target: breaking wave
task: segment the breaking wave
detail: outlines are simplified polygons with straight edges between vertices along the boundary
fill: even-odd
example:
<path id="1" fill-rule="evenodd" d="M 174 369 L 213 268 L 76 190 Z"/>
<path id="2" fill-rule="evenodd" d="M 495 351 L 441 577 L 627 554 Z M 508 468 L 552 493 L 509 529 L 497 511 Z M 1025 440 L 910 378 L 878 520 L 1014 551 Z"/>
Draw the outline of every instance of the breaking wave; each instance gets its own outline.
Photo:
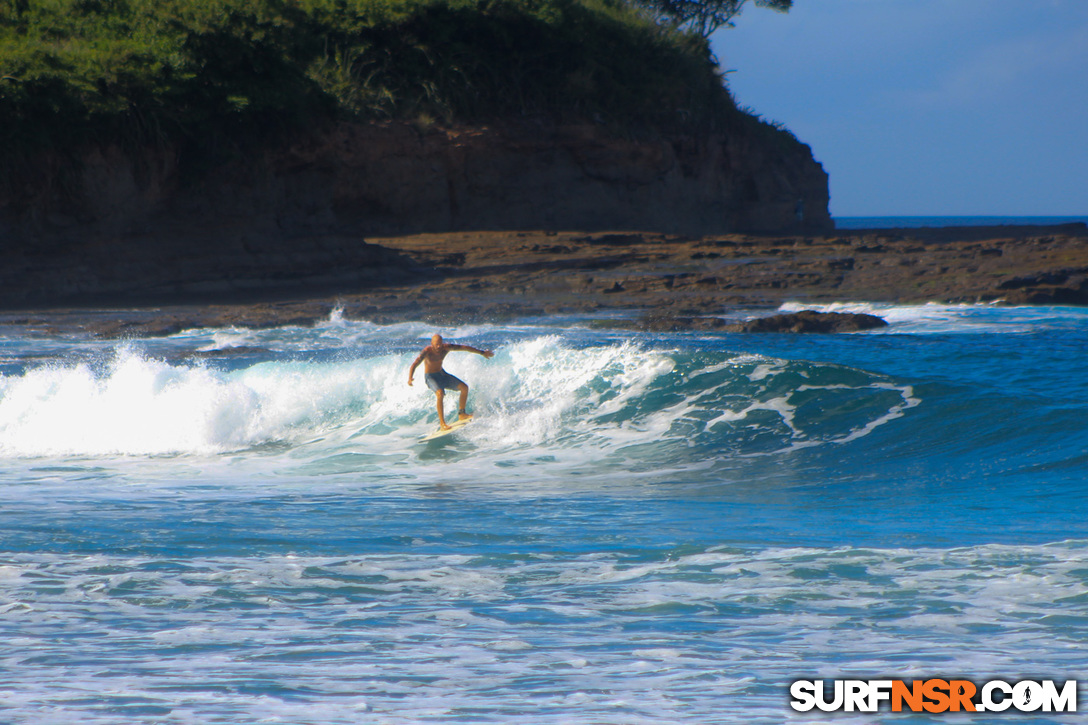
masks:
<path id="1" fill-rule="evenodd" d="M 911 388 L 874 374 L 840 366 L 724 352 L 684 352 L 648 349 L 629 343 L 573 348 L 555 336 L 541 336 L 500 347 L 490 362 L 473 355 L 449 357 L 446 366 L 470 383 L 477 420 L 459 439 L 485 454 L 531 449 L 562 455 L 603 456 L 622 451 L 657 464 L 718 456 L 743 456 L 855 440 L 919 403 Z M 405 381 L 410 355 L 395 354 L 330 361 L 264 361 L 237 370 L 221 370 L 203 363 L 165 361 L 123 348 L 107 364 L 56 364 L 0 377 L 0 457 L 212 455 L 278 447 L 306 457 L 351 451 L 374 454 L 411 450 L 435 424 L 434 398 L 420 381 L 410 388 Z"/>

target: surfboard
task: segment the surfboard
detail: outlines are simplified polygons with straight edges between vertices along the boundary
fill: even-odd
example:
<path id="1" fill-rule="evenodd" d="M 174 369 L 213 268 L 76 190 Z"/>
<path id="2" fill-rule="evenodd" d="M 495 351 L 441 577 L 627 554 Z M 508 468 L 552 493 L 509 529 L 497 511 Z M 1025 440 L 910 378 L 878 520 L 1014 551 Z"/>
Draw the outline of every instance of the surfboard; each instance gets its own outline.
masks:
<path id="1" fill-rule="evenodd" d="M 464 427 L 473 420 L 470 418 L 463 420 L 459 420 L 449 423 L 451 429 L 447 430 L 439 429 L 421 438 L 421 441 L 428 441 L 444 437 L 449 435 Z"/>

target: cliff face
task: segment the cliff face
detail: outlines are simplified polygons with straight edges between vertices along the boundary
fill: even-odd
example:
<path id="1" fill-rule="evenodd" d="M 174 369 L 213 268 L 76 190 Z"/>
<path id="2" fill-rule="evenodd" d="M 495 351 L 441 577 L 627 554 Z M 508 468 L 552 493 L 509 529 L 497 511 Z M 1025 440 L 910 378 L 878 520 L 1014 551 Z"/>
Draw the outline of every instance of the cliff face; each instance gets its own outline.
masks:
<path id="1" fill-rule="evenodd" d="M 592 126 L 510 130 L 483 128 L 420 131 L 406 125 L 345 127 L 307 147 L 297 147 L 278 159 L 275 175 L 292 185 L 287 197 L 305 199 L 305 207 L 295 209 L 295 221 L 310 220 L 318 207 L 323 218 L 369 235 L 470 230 L 557 229 L 626 229 L 698 234 L 734 231 L 775 232 L 798 228 L 798 200 L 807 214 L 806 223 L 815 229 L 829 228 L 827 178 L 807 147 L 793 142 L 776 151 L 745 134 L 639 141 L 617 139 Z"/>
<path id="2" fill-rule="evenodd" d="M 6 261 L 0 273 L 0 305 L 8 307 L 86 302 L 119 297 L 137 299 L 272 293 L 288 290 L 349 288 L 419 274 L 402 256 L 362 241 L 369 236 L 464 230 L 562 229 L 659 231 L 692 234 L 830 229 L 827 177 L 806 146 L 753 124 L 725 134 L 650 140 L 617 139 L 596 126 L 423 129 L 400 123 L 340 126 L 253 159 L 223 164 L 196 182 L 181 179 L 176 151 L 164 150 L 128 153 L 114 147 L 89 150 L 78 163 L 45 157 L 28 173 L 9 173 L 0 193 L 0 241 Z"/>

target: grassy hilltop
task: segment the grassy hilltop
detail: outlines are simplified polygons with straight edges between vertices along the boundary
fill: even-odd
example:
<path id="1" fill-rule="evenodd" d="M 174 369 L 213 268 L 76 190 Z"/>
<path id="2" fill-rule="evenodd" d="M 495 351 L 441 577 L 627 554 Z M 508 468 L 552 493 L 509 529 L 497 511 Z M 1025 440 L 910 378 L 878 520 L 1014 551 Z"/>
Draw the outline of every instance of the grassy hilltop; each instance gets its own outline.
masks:
<path id="1" fill-rule="evenodd" d="M 93 142 L 208 144 L 210 140 L 257 141 L 335 119 L 396 119 L 458 123 L 533 115 L 561 121 L 587 119 L 630 129 L 707 128 L 739 116 L 703 37 L 660 27 L 623 0 L 0 0 L 0 142 L 7 153 L 74 147 Z"/>

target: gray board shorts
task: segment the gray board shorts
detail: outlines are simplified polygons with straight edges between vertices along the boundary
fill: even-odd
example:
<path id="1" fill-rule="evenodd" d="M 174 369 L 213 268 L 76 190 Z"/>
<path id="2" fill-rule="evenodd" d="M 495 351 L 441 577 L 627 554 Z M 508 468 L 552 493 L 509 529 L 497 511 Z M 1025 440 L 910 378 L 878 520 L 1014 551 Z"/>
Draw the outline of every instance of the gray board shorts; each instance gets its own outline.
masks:
<path id="1" fill-rule="evenodd" d="M 434 373 L 425 373 L 425 380 L 426 384 L 431 390 L 436 392 L 442 388 L 449 389 L 457 389 L 465 383 L 456 377 L 444 371 Z"/>

